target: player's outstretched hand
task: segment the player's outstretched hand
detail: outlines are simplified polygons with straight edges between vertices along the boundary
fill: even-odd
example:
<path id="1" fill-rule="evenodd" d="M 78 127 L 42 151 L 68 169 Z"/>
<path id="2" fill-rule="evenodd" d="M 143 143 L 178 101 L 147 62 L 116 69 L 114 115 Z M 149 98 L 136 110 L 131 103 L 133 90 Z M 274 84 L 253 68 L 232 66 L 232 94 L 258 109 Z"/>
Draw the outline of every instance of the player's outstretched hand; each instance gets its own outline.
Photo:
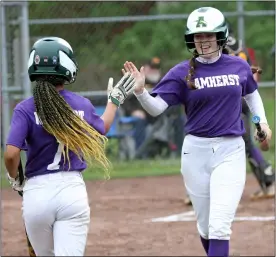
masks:
<path id="1" fill-rule="evenodd" d="M 108 98 L 108 102 L 112 102 L 114 104 L 119 107 L 120 105 L 124 103 L 125 99 L 131 94 L 133 93 L 136 81 L 132 73 L 126 72 L 119 82 L 113 87 L 113 78 L 109 78 L 107 90 Z"/>
<path id="2" fill-rule="evenodd" d="M 258 132 L 256 128 L 255 134 L 254 136 L 256 140 L 260 142 L 260 147 L 262 151 L 268 151 L 269 149 L 269 144 L 271 140 L 272 134 L 272 132 L 267 124 L 263 123 L 260 123 L 260 125 L 262 129 L 266 134 L 267 135 L 265 140 L 261 141 L 263 142 L 260 141 L 258 136 L 257 133 Z"/>
<path id="3" fill-rule="evenodd" d="M 125 74 L 127 72 L 131 73 L 136 80 L 134 91 L 136 95 L 138 95 L 142 93 L 144 89 L 145 85 L 145 78 L 144 67 L 141 67 L 140 71 L 137 69 L 135 65 L 131 62 L 126 61 L 124 65 L 124 69 L 122 69 L 123 74 Z"/>

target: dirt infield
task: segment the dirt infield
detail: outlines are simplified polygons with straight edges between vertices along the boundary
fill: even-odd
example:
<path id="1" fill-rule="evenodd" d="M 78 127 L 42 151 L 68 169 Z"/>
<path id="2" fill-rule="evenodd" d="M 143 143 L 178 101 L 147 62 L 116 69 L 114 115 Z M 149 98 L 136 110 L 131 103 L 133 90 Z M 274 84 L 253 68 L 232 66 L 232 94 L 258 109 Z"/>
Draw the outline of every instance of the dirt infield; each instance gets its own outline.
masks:
<path id="1" fill-rule="evenodd" d="M 165 223 L 161 222 L 156 223 L 146 222 L 154 218 L 191 211 L 192 207 L 185 206 L 183 201 L 185 193 L 181 175 L 173 176 L 154 177 L 130 179 L 116 179 L 103 184 L 99 182 L 86 182 L 90 199 L 92 219 L 85 256 L 107 256 L 111 255 L 124 256 L 197 256 L 204 256 L 205 254 L 199 240 L 195 222 L 191 221 L 169 222 Z M 233 226 L 233 232 L 230 246 L 232 255 L 261 256 L 274 256 L 274 221 L 234 221 Z M 28 256 L 24 233 L 24 229 L 21 214 L 21 198 L 10 189 L 2 190 L 2 255 L 7 256 Z M 251 202 L 248 197 L 258 187 L 253 176 L 248 176 L 245 191 L 236 217 L 247 216 L 274 216 L 274 199 Z"/>

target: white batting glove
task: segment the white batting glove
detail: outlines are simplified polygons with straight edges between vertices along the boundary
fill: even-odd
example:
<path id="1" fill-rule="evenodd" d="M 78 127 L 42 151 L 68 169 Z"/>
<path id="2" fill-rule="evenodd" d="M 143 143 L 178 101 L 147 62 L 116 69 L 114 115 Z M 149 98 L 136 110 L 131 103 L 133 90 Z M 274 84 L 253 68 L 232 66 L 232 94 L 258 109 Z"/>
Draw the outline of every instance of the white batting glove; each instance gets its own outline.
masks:
<path id="1" fill-rule="evenodd" d="M 108 102 L 112 102 L 114 104 L 119 107 L 120 105 L 124 103 L 125 99 L 131 94 L 132 94 L 135 88 L 135 82 L 136 82 L 135 78 L 131 74 L 127 72 L 115 86 L 114 88 L 113 85 L 113 78 L 110 78 L 109 80 L 108 87 L 107 92 L 108 90 Z"/>
<path id="2" fill-rule="evenodd" d="M 23 188 L 25 184 L 25 179 L 21 185 L 20 180 L 18 174 L 16 178 L 9 177 L 11 176 L 7 173 L 7 177 L 9 181 L 10 185 L 11 185 L 14 191 L 23 192 Z"/>
<path id="3" fill-rule="evenodd" d="M 109 101 L 109 97 L 113 89 L 113 84 L 114 80 L 111 76 L 111 78 L 109 78 L 107 90 L 107 97 Z"/>

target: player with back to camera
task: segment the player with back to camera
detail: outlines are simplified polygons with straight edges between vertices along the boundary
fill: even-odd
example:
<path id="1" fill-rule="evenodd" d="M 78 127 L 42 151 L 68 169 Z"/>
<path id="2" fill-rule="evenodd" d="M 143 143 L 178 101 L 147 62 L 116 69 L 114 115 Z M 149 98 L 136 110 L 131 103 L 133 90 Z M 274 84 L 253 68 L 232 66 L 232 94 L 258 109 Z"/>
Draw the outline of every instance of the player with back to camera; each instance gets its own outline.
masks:
<path id="1" fill-rule="evenodd" d="M 164 112 L 169 106 L 183 104 L 185 108 L 187 119 L 185 126 L 186 135 L 182 146 L 181 171 L 187 191 L 190 196 L 196 216 L 198 230 L 202 244 L 208 256 L 229 256 L 229 242 L 231 235 L 231 226 L 240 200 L 243 192 L 246 178 L 246 165 L 245 144 L 242 136 L 245 131 L 241 116 L 241 100 L 243 96 L 251 109 L 252 114 L 260 117 L 262 130 L 268 134 L 265 141 L 260 142 L 260 147 L 264 150 L 268 150 L 272 132 L 268 125 L 263 104 L 250 68 L 247 62 L 239 57 L 228 55 L 225 46 L 228 36 L 228 29 L 223 14 L 217 9 L 210 7 L 203 7 L 193 11 L 188 17 L 185 41 L 188 49 L 194 49 L 192 58 L 176 65 L 163 77 L 150 94 L 144 87 L 144 73 L 143 66 L 139 72 L 133 63 L 127 61 L 124 65 L 123 72 L 132 72 L 137 81 L 134 93 L 144 109 L 153 116 L 157 116 Z"/>
<path id="2" fill-rule="evenodd" d="M 30 80 L 35 83 L 33 90 L 33 96 L 19 103 L 14 109 L 4 157 L 9 180 L 14 190 L 23 192 L 23 216 L 28 236 L 37 256 L 84 256 L 85 249 L 90 222 L 90 208 L 85 184 L 81 172 L 85 170 L 88 164 L 98 163 L 108 176 L 110 164 L 105 153 L 105 147 L 107 139 L 104 135 L 109 129 L 114 119 L 116 111 L 133 89 L 136 80 L 127 73 L 113 89 L 113 78 L 109 78 L 108 89 L 108 99 L 105 111 L 101 117 L 97 116 L 94 107 L 89 100 L 65 89 L 65 84 L 72 83 L 76 80 L 78 68 L 73 51 L 68 42 L 61 38 L 51 37 L 38 40 L 33 46 L 30 53 L 28 65 L 28 71 Z M 25 184 L 21 187 L 18 176 L 18 167 L 20 160 L 20 150 L 27 148 L 27 159 L 25 171 Z"/>

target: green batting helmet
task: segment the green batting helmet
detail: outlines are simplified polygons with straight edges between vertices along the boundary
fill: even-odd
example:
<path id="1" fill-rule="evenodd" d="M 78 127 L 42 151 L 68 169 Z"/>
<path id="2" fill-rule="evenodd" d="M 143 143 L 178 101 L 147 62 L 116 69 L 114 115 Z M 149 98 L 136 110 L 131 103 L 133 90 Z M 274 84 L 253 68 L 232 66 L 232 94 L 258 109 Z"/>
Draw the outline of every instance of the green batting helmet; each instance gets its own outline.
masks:
<path id="1" fill-rule="evenodd" d="M 226 44 L 229 34 L 228 27 L 224 16 L 218 9 L 211 7 L 203 7 L 193 11 L 189 16 L 187 20 L 187 26 L 185 34 L 185 41 L 189 50 L 195 48 L 194 39 L 194 34 L 199 33 L 216 33 L 217 37 L 218 45 L 222 46 Z"/>
<path id="2" fill-rule="evenodd" d="M 38 40 L 34 44 L 30 52 L 28 64 L 28 71 L 29 77 L 31 81 L 35 81 L 38 76 L 43 75 L 52 75 L 64 78 L 69 84 L 75 82 L 78 70 L 78 66 L 74 57 L 72 48 L 68 42 L 61 38 L 55 37 L 47 37 Z"/>

